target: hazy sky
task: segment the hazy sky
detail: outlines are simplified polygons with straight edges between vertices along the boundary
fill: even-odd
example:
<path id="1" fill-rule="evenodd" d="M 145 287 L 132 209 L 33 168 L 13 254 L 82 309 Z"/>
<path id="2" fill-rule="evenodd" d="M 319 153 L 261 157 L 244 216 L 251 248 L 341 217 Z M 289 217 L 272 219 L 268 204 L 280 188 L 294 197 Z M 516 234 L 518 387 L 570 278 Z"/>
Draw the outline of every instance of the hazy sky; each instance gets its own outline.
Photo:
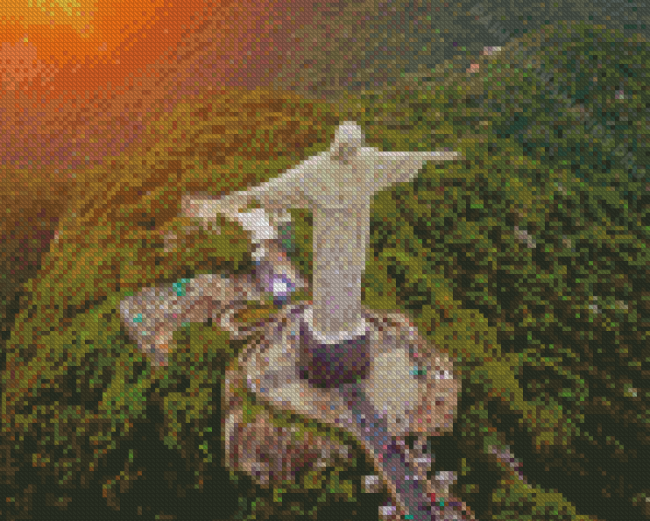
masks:
<path id="1" fill-rule="evenodd" d="M 125 0 L 113 0 L 116 8 L 110 12 L 92 0 L 80 0 L 73 10 L 62 0 L 57 0 L 47 6 L 0 11 L 0 164 L 29 168 L 41 166 L 65 179 L 70 170 L 101 164 L 106 156 L 117 155 L 143 139 L 143 131 L 152 119 L 172 109 L 182 95 L 193 96 L 224 86 L 288 88 L 304 95 L 328 98 L 341 89 L 384 86 L 395 82 L 400 74 L 426 70 L 457 54 L 479 55 L 484 46 L 498 46 L 546 23 L 562 20 L 583 20 L 625 30 L 626 34 L 648 33 L 649 5 L 633 0 L 592 0 L 583 4 L 566 1 L 512 0 L 459 2 L 387 0 L 336 0 L 306 2 L 302 0 L 258 0 L 252 2 L 185 0 L 153 0 L 141 8 Z"/>

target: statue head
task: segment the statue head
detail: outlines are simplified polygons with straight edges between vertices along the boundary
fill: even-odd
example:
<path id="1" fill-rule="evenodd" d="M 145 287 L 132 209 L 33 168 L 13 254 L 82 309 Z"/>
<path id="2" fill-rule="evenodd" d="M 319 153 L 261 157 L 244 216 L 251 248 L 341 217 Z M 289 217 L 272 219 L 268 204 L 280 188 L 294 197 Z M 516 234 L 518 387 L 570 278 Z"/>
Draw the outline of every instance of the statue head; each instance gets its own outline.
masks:
<path id="1" fill-rule="evenodd" d="M 333 159 L 341 161 L 347 161 L 356 155 L 361 147 L 365 145 L 365 138 L 362 129 L 357 123 L 351 121 L 347 121 L 340 124 L 336 131 L 333 143 L 331 149 Z"/>

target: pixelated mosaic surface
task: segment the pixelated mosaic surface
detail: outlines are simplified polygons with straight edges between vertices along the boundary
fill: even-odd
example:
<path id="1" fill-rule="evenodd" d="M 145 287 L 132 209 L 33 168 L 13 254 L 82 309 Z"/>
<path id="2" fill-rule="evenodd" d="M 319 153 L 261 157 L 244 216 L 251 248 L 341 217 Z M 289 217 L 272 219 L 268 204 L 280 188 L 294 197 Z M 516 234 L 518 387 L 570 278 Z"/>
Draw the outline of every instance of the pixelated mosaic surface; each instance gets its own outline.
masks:
<path id="1" fill-rule="evenodd" d="M 280 273 L 268 273 L 259 261 L 264 226 L 239 222 L 226 213 L 209 220 L 187 208 L 188 197 L 217 198 L 273 178 L 330 147 L 339 123 L 353 120 L 363 129 L 368 145 L 387 152 L 457 150 L 464 160 L 424 166 L 416 178 L 376 193 L 370 211 L 370 238 L 362 284 L 363 305 L 376 314 L 396 310 L 408 316 L 421 336 L 452 360 L 461 385 L 451 431 L 430 438 L 420 472 L 467 506 L 477 520 L 650 520 L 649 349 L 648 257 L 650 190 L 648 176 L 648 6 L 628 0 L 589 3 L 500 1 L 468 2 L 399 1 L 347 2 L 160 0 L 142 2 L 8 2 L 0 6 L 0 347 L 1 360 L 0 519 L 164 519 L 175 520 L 314 519 L 377 519 L 390 498 L 355 436 L 302 416 L 261 406 L 250 395 L 238 394 L 238 416 L 228 425 L 224 414 L 225 376 L 249 343 L 259 341 L 258 327 L 290 307 L 312 301 L 314 214 L 304 207 L 270 217 L 278 232 L 265 251 Z M 248 469 L 234 469 L 224 434 L 230 424 L 239 434 Z M 381 359 L 386 372 L 400 363 Z M 451 507 L 437 497 L 439 513 Z"/>

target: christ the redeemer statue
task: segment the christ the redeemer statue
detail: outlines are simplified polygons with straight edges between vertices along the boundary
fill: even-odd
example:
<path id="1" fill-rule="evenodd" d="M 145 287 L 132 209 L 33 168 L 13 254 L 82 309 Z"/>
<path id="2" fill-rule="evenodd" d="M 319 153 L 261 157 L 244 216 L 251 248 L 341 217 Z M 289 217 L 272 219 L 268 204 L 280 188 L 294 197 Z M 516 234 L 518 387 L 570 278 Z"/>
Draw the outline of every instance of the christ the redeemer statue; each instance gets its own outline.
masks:
<path id="1" fill-rule="evenodd" d="M 412 180 L 427 161 L 450 161 L 462 159 L 457 152 L 383 152 L 365 145 L 361 128 L 352 121 L 339 125 L 330 150 L 308 158 L 278 177 L 246 191 L 236 192 L 216 200 L 187 199 L 192 216 L 213 220 L 218 212 L 239 221 L 243 211 L 256 199 L 275 222 L 286 219 L 288 208 L 310 208 L 313 214 L 313 260 L 312 303 L 290 306 L 268 325 L 259 341 L 240 354 L 238 365 L 226 373 L 226 402 L 235 408 L 226 411 L 230 455 L 238 453 L 236 390 L 242 389 L 274 407 L 352 432 L 383 476 L 401 512 L 413 514 L 413 519 L 460 519 L 451 514 L 433 518 L 429 492 L 440 492 L 442 488 L 426 484 L 427 458 L 419 458 L 420 448 L 409 456 L 404 448 L 404 436 L 415 434 L 422 439 L 432 433 L 450 430 L 461 384 L 452 375 L 453 362 L 433 347 L 430 351 L 405 317 L 365 311 L 361 302 L 361 282 L 369 240 L 371 202 L 375 193 L 397 183 Z M 268 464 L 251 454 L 248 460 L 249 470 Z M 280 456 L 273 461 L 281 468 L 284 464 Z M 418 474 L 421 482 L 414 485 L 414 474 Z"/>
<path id="2" fill-rule="evenodd" d="M 235 192 L 218 200 L 192 201 L 204 205 L 203 211 L 206 218 L 214 218 L 217 211 L 235 219 L 240 210 L 256 199 L 271 214 L 282 218 L 288 208 L 310 208 L 313 213 L 313 253 L 314 257 L 313 282 L 313 312 L 306 317 L 316 338 L 322 343 L 337 343 L 363 331 L 364 325 L 361 308 L 361 279 L 365 266 L 365 252 L 369 245 L 370 219 L 370 207 L 374 194 L 396 183 L 411 181 L 426 162 L 452 161 L 460 159 L 458 152 L 383 152 L 366 145 L 362 129 L 354 122 L 344 122 L 337 129 L 333 144 L 329 150 L 311 157 L 278 177 L 246 191 Z"/>

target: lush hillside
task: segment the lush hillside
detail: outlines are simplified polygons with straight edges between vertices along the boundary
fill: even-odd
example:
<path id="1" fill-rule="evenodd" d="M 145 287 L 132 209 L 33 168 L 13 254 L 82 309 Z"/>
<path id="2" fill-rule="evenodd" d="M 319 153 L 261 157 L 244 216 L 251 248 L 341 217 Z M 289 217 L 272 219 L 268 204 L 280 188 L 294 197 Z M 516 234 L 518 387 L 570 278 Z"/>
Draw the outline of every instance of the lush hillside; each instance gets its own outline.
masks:
<path id="1" fill-rule="evenodd" d="M 375 513 L 381 498 L 359 494 L 363 466 L 328 470 L 294 490 L 263 491 L 246 478 L 233 479 L 222 467 L 220 399 L 222 368 L 237 350 L 215 326 L 191 324 L 176 335 L 179 347 L 165 371 L 153 371 L 119 327 L 118 301 L 140 287 L 212 270 L 247 270 L 247 236 L 232 224 L 216 239 L 176 218 L 180 196 L 187 191 L 218 192 L 253 183 L 327 147 L 337 122 L 350 118 L 360 122 L 371 144 L 390 151 L 450 147 L 465 153 L 466 162 L 425 168 L 417 180 L 377 195 L 373 210 L 371 252 L 364 280 L 366 305 L 378 309 L 401 309 L 411 314 L 421 331 L 456 360 L 463 377 L 463 394 L 453 435 L 431 439 L 436 456 L 435 470 L 458 470 L 460 480 L 454 490 L 482 519 L 650 519 L 648 381 L 648 262 L 647 129 L 650 104 L 647 43 L 627 41 L 600 28 L 561 25 L 510 44 L 499 55 L 477 59 L 478 73 L 466 74 L 448 62 L 426 77 L 382 92 L 368 92 L 335 105 L 316 105 L 286 94 L 229 92 L 212 95 L 203 104 L 181 105 L 173 115 L 151 126 L 151 145 L 108 162 L 105 168 L 83 173 L 89 185 L 70 195 L 71 205 L 58 223 L 58 233 L 37 275 L 26 284 L 11 335 L 4 347 L 6 366 L 3 376 L 2 489 L 8 499 L 0 508 L 10 518 L 67 508 L 68 520 L 92 507 L 112 519 L 140 512 L 180 520 L 192 509 L 192 519 L 285 518 L 299 511 L 345 519 Z M 309 273 L 310 216 L 300 214 L 293 234 L 296 261 Z M 181 232 L 177 250 L 164 252 L 160 236 L 173 227 Z M 215 493 L 244 498 L 214 511 Z M 508 452 L 514 454 L 522 468 L 505 463 Z"/>

